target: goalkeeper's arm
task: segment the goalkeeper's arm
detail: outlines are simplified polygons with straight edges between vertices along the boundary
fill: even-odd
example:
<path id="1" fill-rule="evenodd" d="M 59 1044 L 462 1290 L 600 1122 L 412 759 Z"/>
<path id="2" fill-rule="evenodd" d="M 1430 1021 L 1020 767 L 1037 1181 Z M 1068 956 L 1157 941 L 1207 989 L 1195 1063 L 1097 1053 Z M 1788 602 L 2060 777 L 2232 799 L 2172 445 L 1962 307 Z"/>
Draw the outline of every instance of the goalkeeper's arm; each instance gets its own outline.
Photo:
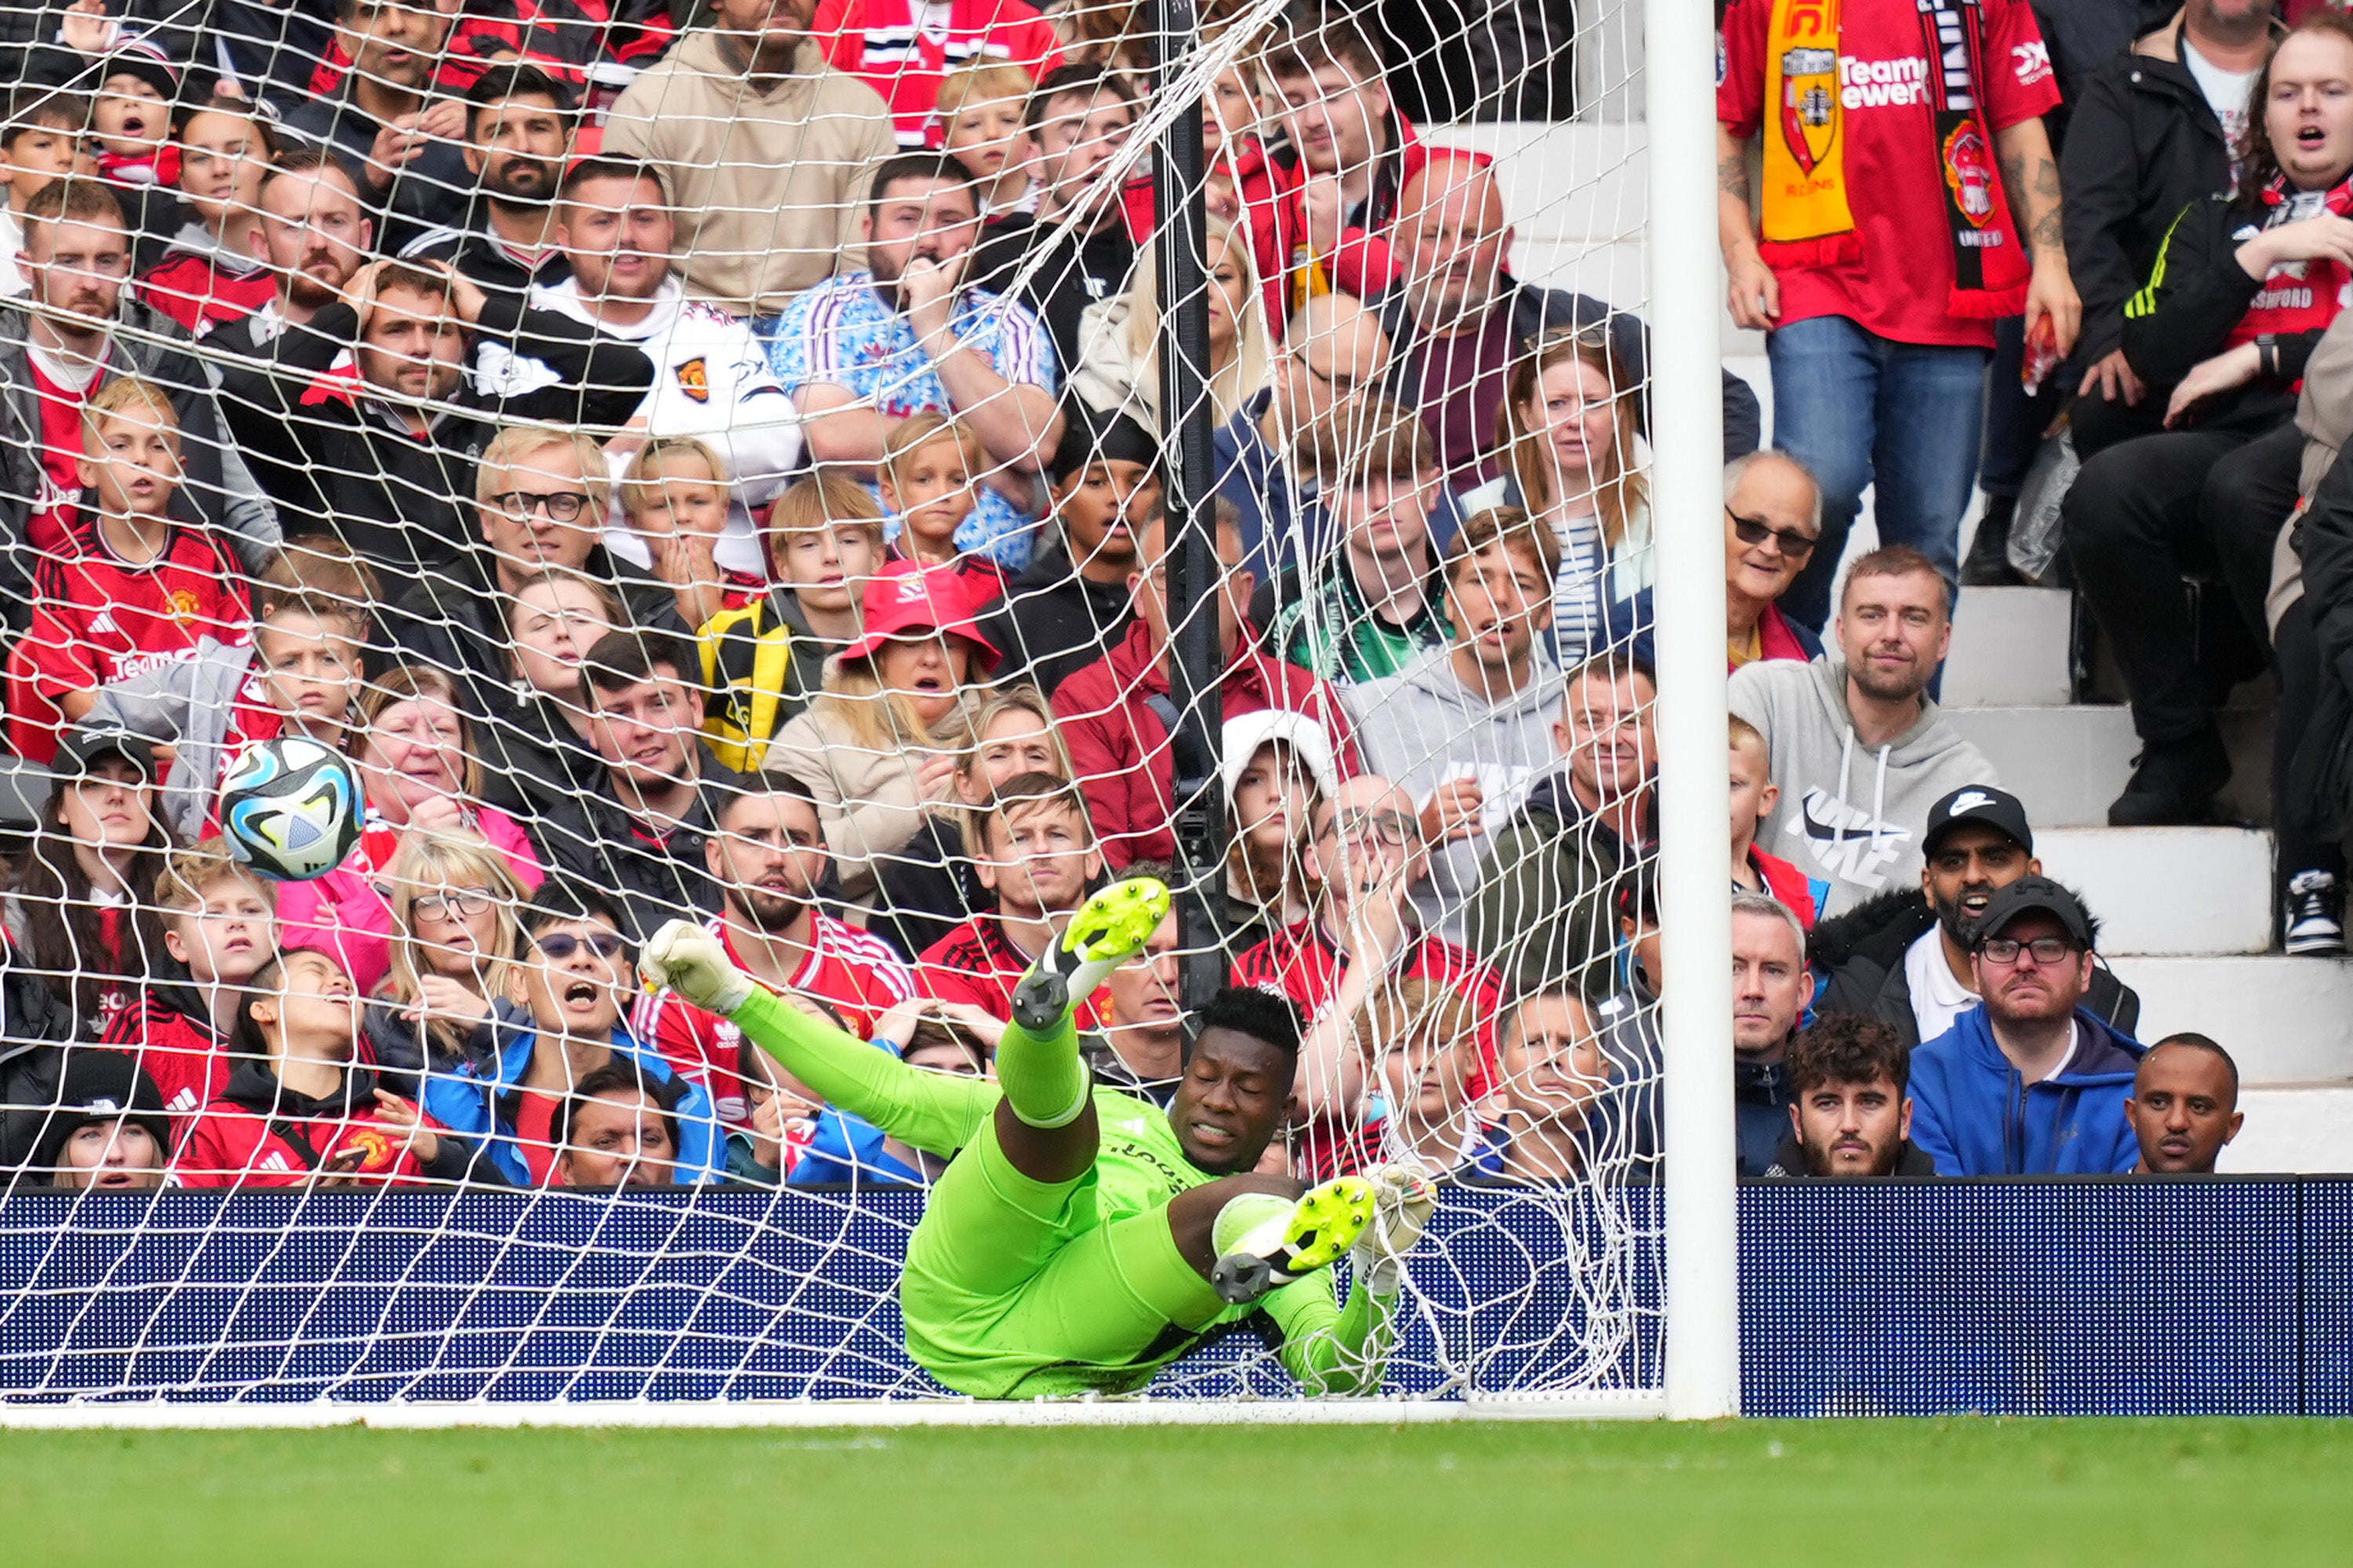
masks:
<path id="1" fill-rule="evenodd" d="M 929 1153 L 950 1155 L 969 1142 L 995 1105 L 996 1091 L 976 1079 L 920 1070 L 797 1008 L 791 1001 L 762 988 L 730 961 L 718 939 L 691 922 L 673 921 L 656 933 L 646 948 L 640 968 L 649 985 L 670 989 L 693 1006 L 729 1019 L 810 1091 L 828 1102 Z"/>

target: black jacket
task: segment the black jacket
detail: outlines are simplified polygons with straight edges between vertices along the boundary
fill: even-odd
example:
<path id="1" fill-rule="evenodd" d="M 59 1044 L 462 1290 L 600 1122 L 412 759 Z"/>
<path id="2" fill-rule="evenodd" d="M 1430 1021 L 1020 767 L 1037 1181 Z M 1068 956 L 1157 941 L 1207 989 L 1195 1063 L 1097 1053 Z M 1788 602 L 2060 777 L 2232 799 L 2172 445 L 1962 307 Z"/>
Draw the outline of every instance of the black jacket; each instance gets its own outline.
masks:
<path id="1" fill-rule="evenodd" d="M 1806 1164 L 1802 1149 L 1793 1133 L 1784 1137 L 1770 1164 L 1761 1172 L 1764 1177 L 1775 1179 L 1813 1179 Z M 1899 1146 L 1896 1162 L 1887 1175 L 1897 1178 L 1933 1178 L 1936 1174 L 1933 1159 L 1906 1138 Z"/>
<path id="2" fill-rule="evenodd" d="M 1499 292 L 1508 302 L 1514 358 L 1522 346 L 1555 331 L 1607 324 L 1611 345 L 1631 382 L 1642 385 L 1647 376 L 1647 330 L 1640 317 L 1589 296 L 1524 283 L 1506 273 L 1499 280 Z M 1417 328 L 1402 285 L 1389 288 L 1367 302 L 1389 339 L 1392 354 L 1388 389 L 1407 408 L 1428 408 L 1421 387 L 1422 371 L 1416 350 Z M 1757 450 L 1762 440 L 1761 407 L 1755 393 L 1741 377 L 1727 369 L 1722 372 L 1724 408 L 1724 455 L 1726 462 Z M 1637 402 L 1639 432 L 1648 437 L 1647 400 Z M 1482 431 L 1482 447 L 1490 442 Z"/>
<path id="3" fill-rule="evenodd" d="M 2342 843 L 2353 839 L 2353 463 L 2342 453 L 2319 482 L 2292 536 L 2302 562 L 2304 602 L 2310 615 L 2320 668 L 2315 711 L 2298 740 L 2280 801 L 2280 812 L 2309 841 Z"/>
<path id="4" fill-rule="evenodd" d="M 59 1001 L 41 977 L 0 944 L 0 1183 L 29 1159 L 47 1122 L 47 1108 L 57 1103 L 67 1047 L 74 1033 L 74 1010 Z"/>
<path id="5" fill-rule="evenodd" d="M 868 918 L 868 930 L 892 942 L 912 964 L 926 949 L 978 913 L 994 911 L 996 904 L 967 856 L 960 830 L 953 819 L 934 811 L 925 815 L 914 835 L 898 850 L 876 858 L 877 906 Z"/>
<path id="6" fill-rule="evenodd" d="M 350 97 L 356 73 L 351 73 L 338 90 L 322 97 L 305 96 L 283 105 L 282 132 L 290 138 L 313 145 L 341 161 L 357 185 L 363 203 L 373 208 L 376 224 L 375 247 L 379 254 L 396 254 L 425 230 L 461 221 L 478 184 L 457 143 L 434 139 L 417 157 L 395 174 L 388 187 L 379 192 L 367 179 L 368 155 L 383 125 Z"/>
<path id="7" fill-rule="evenodd" d="M 1082 238 L 1058 225 L 1047 225 L 1028 215 L 1014 215 L 988 225 L 967 270 L 977 285 L 997 294 L 1008 292 L 1039 317 L 1055 349 L 1058 367 L 1065 381 L 1079 361 L 1082 317 L 1087 305 L 1124 293 L 1138 252 L 1123 218 L 1114 213 L 1099 229 Z M 1039 265 L 1023 287 L 1012 288 L 1020 269 L 1034 257 Z"/>
<path id="8" fill-rule="evenodd" d="M 2187 206 L 2229 187 L 2232 158 L 2221 128 L 2189 70 L 2179 60 L 2179 21 L 2176 19 L 2095 70 L 2073 110 L 2061 158 L 2064 236 L 2069 265 L 2084 309 L 2076 360 L 2087 366 L 2115 351 L 2123 342 L 2125 304 L 2147 277 L 2169 227 Z"/>
<path id="9" fill-rule="evenodd" d="M 641 943 L 671 918 L 695 918 L 720 912 L 723 891 L 707 868 L 704 850 L 712 831 L 710 790 L 701 792 L 684 821 L 657 840 L 601 784 L 596 789 L 583 791 L 529 825 L 545 863 L 583 885 L 599 890 L 620 903 L 628 937 Z M 730 777 L 706 751 L 700 759 L 705 784 L 723 784 Z"/>
<path id="10" fill-rule="evenodd" d="M 277 501 L 290 534 L 301 519 L 334 530 L 390 582 L 414 580 L 428 571 L 448 578 L 479 534 L 471 505 L 476 459 L 501 420 L 618 427 L 633 415 L 652 378 L 651 364 L 640 351 L 549 312 L 523 311 L 492 294 L 473 330 L 473 349 L 459 388 L 422 441 L 359 381 L 326 373 L 356 335 L 356 313 L 341 302 L 278 336 L 266 357 L 224 367 L 222 398 L 229 422 L 259 482 Z"/>
<path id="11" fill-rule="evenodd" d="M 1124 636 L 1134 617 L 1133 599 L 1124 583 L 1096 583 L 1080 577 L 1071 566 L 1065 545 L 1058 538 L 1037 554 L 982 628 L 1004 656 L 996 679 L 1000 686 L 1027 681 L 1049 697 L 1067 675 L 1101 659 Z"/>
<path id="12" fill-rule="evenodd" d="M 1809 959 L 1820 983 L 1812 1007 L 1817 1014 L 1841 1012 L 1872 1017 L 1893 1027 L 1908 1049 L 1922 1044 L 1905 964 L 1909 948 L 1938 924 L 1933 909 L 1916 890 L 1895 889 L 1878 895 L 1841 916 L 1819 923 L 1809 938 Z M 2132 1035 L 2138 1020 L 2140 1002 L 2137 994 L 2103 964 L 2095 966 L 2083 1005 L 2116 1030 Z"/>
<path id="13" fill-rule="evenodd" d="M 2121 347 L 2133 369 L 2150 386 L 2154 408 L 2194 366 L 2220 352 L 2264 284 L 2240 267 L 2234 253 L 2250 226 L 2262 227 L 2269 212 L 2255 196 L 2208 195 L 2181 208 L 2162 238 L 2146 285 L 2126 304 Z M 2202 429 L 2268 430 L 2294 417 L 2295 387 L 2321 332 L 2317 330 L 2278 337 L 2278 373 L 2200 400 L 2186 410 L 2189 422 Z"/>
<path id="14" fill-rule="evenodd" d="M 491 295 L 504 295 L 520 308 L 528 302 L 528 291 L 534 286 L 554 286 L 571 278 L 571 267 L 564 252 L 551 249 L 541 258 L 536 267 L 528 270 L 487 232 L 488 217 L 478 207 L 459 225 L 430 229 L 416 237 L 399 252 L 403 260 L 447 262 Z"/>
<path id="15" fill-rule="evenodd" d="M 1734 1062 L 1737 1173 L 1742 1176 L 1763 1176 L 1775 1162 L 1776 1152 L 1790 1128 L 1788 1110 L 1795 1098 L 1786 1062 L 1763 1063 L 1735 1058 Z"/>

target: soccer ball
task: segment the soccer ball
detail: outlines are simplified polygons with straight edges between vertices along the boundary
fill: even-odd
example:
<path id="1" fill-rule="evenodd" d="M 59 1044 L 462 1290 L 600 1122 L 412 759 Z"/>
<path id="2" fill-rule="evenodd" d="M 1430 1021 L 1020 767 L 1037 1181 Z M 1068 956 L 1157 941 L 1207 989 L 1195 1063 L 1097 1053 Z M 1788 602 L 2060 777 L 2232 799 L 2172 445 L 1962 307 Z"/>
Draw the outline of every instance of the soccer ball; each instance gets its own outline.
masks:
<path id="1" fill-rule="evenodd" d="M 284 882 L 319 878 L 341 864 L 357 844 L 363 827 L 362 790 L 356 773 L 340 753 L 308 737 L 289 736 L 250 743 L 236 756 L 224 782 L 219 820 L 232 853 L 267 876 Z"/>

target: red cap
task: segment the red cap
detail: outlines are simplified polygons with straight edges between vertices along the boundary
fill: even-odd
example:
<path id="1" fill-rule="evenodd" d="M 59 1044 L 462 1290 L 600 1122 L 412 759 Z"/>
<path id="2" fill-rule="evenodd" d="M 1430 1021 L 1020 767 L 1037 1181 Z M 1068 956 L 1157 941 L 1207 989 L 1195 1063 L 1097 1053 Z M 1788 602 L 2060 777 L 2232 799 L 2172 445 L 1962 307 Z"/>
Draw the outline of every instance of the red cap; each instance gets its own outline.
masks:
<path id="1" fill-rule="evenodd" d="M 892 560 L 867 584 L 862 599 L 864 634 L 839 655 L 844 661 L 872 657 L 886 641 L 908 638 L 912 632 L 934 631 L 961 638 L 973 647 L 982 674 L 994 670 L 1001 657 L 1000 651 L 981 632 L 976 621 L 971 594 L 963 577 L 953 567 L 923 567 L 913 561 Z"/>

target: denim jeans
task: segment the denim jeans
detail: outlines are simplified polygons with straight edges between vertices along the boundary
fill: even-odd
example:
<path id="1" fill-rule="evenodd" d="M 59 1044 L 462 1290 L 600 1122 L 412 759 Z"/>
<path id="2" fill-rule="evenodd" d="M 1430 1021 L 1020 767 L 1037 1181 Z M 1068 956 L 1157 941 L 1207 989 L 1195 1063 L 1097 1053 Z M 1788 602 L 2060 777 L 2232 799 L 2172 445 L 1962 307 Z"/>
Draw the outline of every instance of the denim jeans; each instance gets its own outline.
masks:
<path id="1" fill-rule="evenodd" d="M 1824 498 L 1821 544 L 1781 602 L 1784 614 L 1819 632 L 1831 618 L 1831 589 L 1864 488 L 1875 485 L 1874 510 L 1880 542 L 1913 546 L 1935 562 L 1950 585 L 1957 580 L 1957 531 L 1974 487 L 1978 458 L 1989 352 L 1979 348 L 1906 344 L 1880 337 L 1841 317 L 1817 317 L 1776 329 L 1767 338 L 1775 393 L 1774 444 L 1807 463 L 1820 483 Z"/>

